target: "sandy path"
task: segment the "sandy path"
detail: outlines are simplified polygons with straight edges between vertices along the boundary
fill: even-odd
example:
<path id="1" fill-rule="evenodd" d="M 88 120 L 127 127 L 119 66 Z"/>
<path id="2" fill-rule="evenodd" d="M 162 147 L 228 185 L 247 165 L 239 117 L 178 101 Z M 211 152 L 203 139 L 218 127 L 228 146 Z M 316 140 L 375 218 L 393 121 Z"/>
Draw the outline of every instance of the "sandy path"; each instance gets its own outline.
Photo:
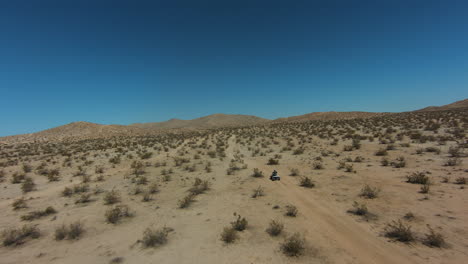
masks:
<path id="1" fill-rule="evenodd" d="M 272 192 L 271 196 L 280 197 L 283 202 L 295 205 L 299 210 L 299 215 L 302 220 L 297 222 L 305 232 L 303 233 L 308 241 L 313 241 L 313 244 L 333 247 L 337 249 L 331 256 L 327 254 L 326 258 L 334 263 L 422 263 L 407 253 L 381 238 L 374 232 L 363 227 L 345 212 L 340 211 L 330 203 L 330 199 L 318 196 L 313 190 L 299 187 L 297 182 L 299 177 L 293 177 L 287 176 L 287 168 L 280 165 L 276 167 L 283 179 L 279 182 L 273 182 L 268 180 L 269 173 L 272 171 L 272 167 L 261 163 L 261 160 L 246 159 L 246 162 L 250 168 L 258 168 L 265 173 L 266 177 L 262 180 L 268 189 L 269 195 Z"/>

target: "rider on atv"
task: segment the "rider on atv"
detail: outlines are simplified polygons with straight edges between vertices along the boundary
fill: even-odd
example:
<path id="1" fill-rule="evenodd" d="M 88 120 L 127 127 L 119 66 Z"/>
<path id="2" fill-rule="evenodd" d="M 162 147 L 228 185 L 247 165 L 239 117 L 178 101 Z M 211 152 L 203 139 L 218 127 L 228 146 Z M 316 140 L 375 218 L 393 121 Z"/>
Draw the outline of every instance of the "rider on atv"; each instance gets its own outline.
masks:
<path id="1" fill-rule="evenodd" d="M 276 170 L 275 169 L 270 177 L 270 180 L 274 181 L 276 180 L 280 180 L 280 176 L 278 176 L 278 174 Z"/>

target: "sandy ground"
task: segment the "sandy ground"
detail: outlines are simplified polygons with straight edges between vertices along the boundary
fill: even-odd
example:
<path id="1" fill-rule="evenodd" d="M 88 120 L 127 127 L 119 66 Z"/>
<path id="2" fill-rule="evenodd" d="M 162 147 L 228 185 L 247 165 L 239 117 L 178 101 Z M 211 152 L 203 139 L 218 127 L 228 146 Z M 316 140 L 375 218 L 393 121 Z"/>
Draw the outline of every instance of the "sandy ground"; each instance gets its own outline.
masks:
<path id="1" fill-rule="evenodd" d="M 202 155 L 200 159 L 193 158 L 197 151 L 183 145 L 166 153 L 157 151 L 147 162 L 167 161 L 167 167 L 147 167 L 144 174 L 150 182 L 158 182 L 159 190 L 150 202 L 142 202 L 142 195 L 129 194 L 137 185 L 131 182 L 130 159 L 122 157 L 122 162 L 113 168 L 102 150 L 86 154 L 94 163 L 88 168 L 88 174 L 92 175 L 91 190 L 98 187 L 106 191 L 114 189 L 120 191 L 122 203 L 128 206 L 135 215 L 116 224 L 105 223 L 104 213 L 112 206 L 103 204 L 104 193 L 92 194 L 90 203 L 75 204 L 76 195 L 70 198 L 60 195 L 63 189 L 81 182 L 80 177 L 72 177 L 78 162 L 69 167 L 61 167 L 64 157 L 58 156 L 52 159 L 58 162 L 50 167 L 60 167 L 60 182 L 51 182 L 33 172 L 28 173 L 37 185 L 36 190 L 26 194 L 28 209 L 12 210 L 11 203 L 23 195 L 19 184 L 10 183 L 10 175 L 22 169 L 19 165 L 5 168 L 6 177 L 1 184 L 0 203 L 0 229 L 19 227 L 29 221 L 20 221 L 20 215 L 52 205 L 59 213 L 30 221 L 42 231 L 39 239 L 27 239 L 24 244 L 16 246 L 0 246 L 0 263 L 108 263 L 116 257 L 122 258 L 122 263 L 466 263 L 468 259 L 468 192 L 464 187 L 453 182 L 457 177 L 467 177 L 468 161 L 464 157 L 461 165 L 450 167 L 442 166 L 450 144 L 439 146 L 441 154 L 429 153 L 415 154 L 416 149 L 433 145 L 437 143 L 412 144 L 408 147 L 389 151 L 389 160 L 403 155 L 408 163 L 405 168 L 383 167 L 374 152 L 383 146 L 377 142 L 362 141 L 362 149 L 344 152 L 342 147 L 352 141 L 341 141 L 335 146 L 329 145 L 330 141 L 313 137 L 311 143 L 305 144 L 305 153 L 293 156 L 291 151 L 280 152 L 286 141 L 280 137 L 275 139 L 280 143 L 268 145 L 274 152 L 253 157 L 249 145 L 253 147 L 262 137 L 251 140 L 241 138 L 246 144 L 235 143 L 239 136 L 229 135 L 228 146 L 223 160 Z M 412 227 L 417 239 L 411 243 L 401 243 L 385 237 L 383 230 L 388 222 L 399 219 Z M 166 226 L 172 228 L 166 244 L 153 248 L 144 248 L 139 242 L 145 229 L 150 226 L 158 228 Z M 302 234 L 306 240 L 306 250 L 302 256 L 288 258 L 279 248 L 286 237 L 296 232 Z M 248 226 L 234 243 L 227 244 L 220 240 L 221 231 L 236 218 L 233 214 L 239 214 L 248 220 Z M 86 230 L 78 240 L 54 240 L 54 231 L 59 225 L 81 220 Z M 178 209 L 178 201 L 186 195 L 196 176 L 211 183 L 210 190 L 197 196 L 188 208 Z M 406 175 L 416 171 L 429 171 L 432 184 L 429 194 L 419 194 L 420 185 L 406 183 Z M 427 224 L 443 235 L 447 243 L 443 248 L 428 247 L 421 242 L 427 232 Z M 188 152 L 185 156 L 191 158 L 190 164 L 196 164 L 196 171 L 190 172 L 174 166 L 173 159 L 182 148 Z M 349 213 L 354 201 L 364 202 L 375 217 L 368 219 Z M 364 161 L 353 164 L 355 173 L 337 169 L 338 163 L 344 157 L 364 156 Z M 231 175 L 225 173 L 232 158 L 243 155 L 242 160 L 248 167 Z M 309 176 L 316 185 L 313 189 L 299 186 L 300 176 L 289 176 L 291 167 L 299 169 L 301 175 Z M 380 188 L 379 196 L 374 199 L 359 198 L 359 191 L 366 184 Z M 265 231 L 272 219 L 284 223 L 284 232 L 277 237 L 272 237 Z M 322 156 L 322 149 L 339 153 L 339 158 L 333 154 L 322 157 L 324 169 L 316 170 L 312 167 L 316 157 Z M 94 166 L 102 164 L 105 168 L 104 181 L 95 181 Z M 284 216 L 285 208 L 289 203 L 299 208 L 297 217 Z M 280 165 L 271 166 L 266 163 L 275 154 L 281 154 Z M 174 170 L 170 181 L 163 181 L 162 170 L 170 168 Z M 264 187 L 264 196 L 251 198 L 252 191 L 259 186 Z M 272 182 L 267 178 L 274 168 L 283 180 Z M 252 178 L 253 167 L 262 170 L 266 177 Z M 402 216 L 411 211 L 416 217 L 412 220 L 405 220 Z M 212 171 L 208 173 L 203 169 L 208 160 L 212 165 Z M 442 176 L 450 176 L 449 183 L 442 183 Z M 43 161 L 30 161 L 34 168 Z M 111 158 L 115 150 L 108 150 Z M 198 137 L 196 143 L 203 142 Z"/>

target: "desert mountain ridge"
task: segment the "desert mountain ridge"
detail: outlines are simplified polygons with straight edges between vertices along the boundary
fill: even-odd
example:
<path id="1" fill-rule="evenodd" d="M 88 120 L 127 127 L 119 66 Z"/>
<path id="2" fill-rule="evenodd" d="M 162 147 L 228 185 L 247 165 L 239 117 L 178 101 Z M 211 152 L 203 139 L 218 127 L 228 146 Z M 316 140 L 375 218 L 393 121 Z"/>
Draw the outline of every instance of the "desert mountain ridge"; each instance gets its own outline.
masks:
<path id="1" fill-rule="evenodd" d="M 251 115 L 227 114 L 214 114 L 190 120 L 185 120 L 174 118 L 163 122 L 135 123 L 128 125 L 111 124 L 111 125 L 93 123 L 82 121 L 74 122 L 34 133 L 0 137 L 0 142 L 21 142 L 44 141 L 57 141 L 69 139 L 83 139 L 135 135 L 147 135 L 168 132 L 177 132 L 190 130 L 209 129 L 224 127 L 247 126 L 265 124 L 288 122 L 303 122 L 319 120 L 342 120 L 360 118 L 369 118 L 391 114 L 393 113 L 356 111 L 342 112 L 328 111 L 330 112 L 313 112 L 302 115 L 280 118 L 272 120 Z M 413 112 L 436 111 L 451 110 L 461 108 L 468 108 L 468 99 L 464 99 L 453 103 L 441 106 L 430 106 Z"/>
<path id="2" fill-rule="evenodd" d="M 162 122 L 140 123 L 130 124 L 129 126 L 148 129 L 166 129 L 189 128 L 193 128 L 197 129 L 221 127 L 230 126 L 238 126 L 253 125 L 261 123 L 270 121 L 271 120 L 259 117 L 250 115 L 240 115 L 218 114 L 214 114 L 190 120 L 183 120 L 174 118 L 167 121 Z"/>
<path id="3" fill-rule="evenodd" d="M 431 106 L 427 107 L 417 110 L 418 111 L 433 111 L 448 110 L 460 108 L 468 108 L 468 99 L 464 99 L 464 100 L 457 101 L 453 103 L 441 106 Z"/>

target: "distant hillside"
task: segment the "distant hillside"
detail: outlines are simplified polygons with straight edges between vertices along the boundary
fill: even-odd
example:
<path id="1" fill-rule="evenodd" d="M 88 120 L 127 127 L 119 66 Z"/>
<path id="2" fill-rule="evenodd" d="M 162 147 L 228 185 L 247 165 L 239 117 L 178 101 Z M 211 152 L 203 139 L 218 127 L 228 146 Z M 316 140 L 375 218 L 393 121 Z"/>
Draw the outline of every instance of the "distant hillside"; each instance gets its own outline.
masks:
<path id="1" fill-rule="evenodd" d="M 368 118 L 376 116 L 385 115 L 385 113 L 362 112 L 355 112 L 357 111 L 349 112 L 336 112 L 330 111 L 332 112 L 315 112 L 302 115 L 275 119 L 274 122 L 302 122 L 316 120 L 336 120 L 345 119 L 364 118 Z"/>
<path id="2" fill-rule="evenodd" d="M 203 129 L 220 127 L 233 126 L 238 126 L 253 125 L 263 123 L 269 121 L 268 119 L 247 115 L 238 115 L 216 114 L 190 120 L 172 119 L 164 122 L 144 123 L 138 123 L 132 124 L 129 126 L 148 129 L 174 129 L 178 128 L 199 129 Z"/>
<path id="3" fill-rule="evenodd" d="M 55 141 L 73 138 L 74 139 L 97 138 L 122 135 L 135 135 L 148 133 L 148 131 L 140 128 L 121 125 L 104 125 L 87 122 L 74 122 L 65 125 L 45 130 L 35 133 L 11 136 L 0 138 L 0 141 L 5 141 L 14 142 L 19 141 L 23 142 L 34 141 Z"/>
<path id="4" fill-rule="evenodd" d="M 464 99 L 453 103 L 441 106 L 431 106 L 421 109 L 415 111 L 433 111 L 448 110 L 460 108 L 468 108 L 468 99 Z"/>

